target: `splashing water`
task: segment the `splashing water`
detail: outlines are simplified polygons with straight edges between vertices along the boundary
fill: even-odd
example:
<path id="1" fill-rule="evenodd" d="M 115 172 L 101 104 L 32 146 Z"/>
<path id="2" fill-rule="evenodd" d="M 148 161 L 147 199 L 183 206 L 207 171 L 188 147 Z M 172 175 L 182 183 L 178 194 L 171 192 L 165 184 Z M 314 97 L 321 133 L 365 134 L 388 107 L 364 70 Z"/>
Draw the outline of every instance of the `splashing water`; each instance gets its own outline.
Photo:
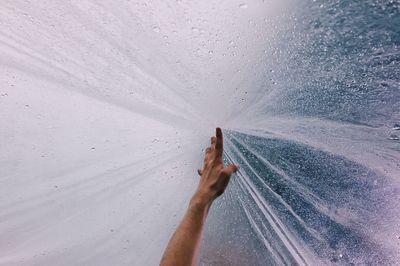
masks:
<path id="1" fill-rule="evenodd" d="M 215 202 L 209 216 L 202 246 L 200 265 L 395 265 L 400 259 L 400 144 L 399 140 L 400 108 L 399 66 L 400 56 L 400 4 L 396 1 L 201 1 L 84 1 L 12 1 L 0 3 L 0 111 L 1 117 L 0 138 L 0 265 L 156 265 L 197 184 L 196 169 L 201 166 L 202 155 L 215 126 L 223 126 L 225 135 L 225 159 L 242 165 L 225 194 Z"/>

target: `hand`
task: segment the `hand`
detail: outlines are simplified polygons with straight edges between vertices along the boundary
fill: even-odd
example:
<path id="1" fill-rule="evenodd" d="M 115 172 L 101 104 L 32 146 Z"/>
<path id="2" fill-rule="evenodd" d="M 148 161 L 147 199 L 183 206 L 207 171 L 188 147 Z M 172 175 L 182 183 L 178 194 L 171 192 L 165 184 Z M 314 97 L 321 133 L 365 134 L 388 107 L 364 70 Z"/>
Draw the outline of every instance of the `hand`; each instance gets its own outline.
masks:
<path id="1" fill-rule="evenodd" d="M 213 136 L 211 139 L 211 147 L 208 147 L 206 150 L 203 169 L 199 169 L 198 172 L 201 177 L 199 185 L 197 190 L 192 200 L 197 200 L 204 204 L 209 205 L 218 197 L 224 192 L 229 182 L 232 173 L 234 173 L 239 170 L 239 166 L 232 164 L 224 168 L 223 159 L 223 137 L 221 129 L 217 127 L 216 132 L 216 137 Z"/>

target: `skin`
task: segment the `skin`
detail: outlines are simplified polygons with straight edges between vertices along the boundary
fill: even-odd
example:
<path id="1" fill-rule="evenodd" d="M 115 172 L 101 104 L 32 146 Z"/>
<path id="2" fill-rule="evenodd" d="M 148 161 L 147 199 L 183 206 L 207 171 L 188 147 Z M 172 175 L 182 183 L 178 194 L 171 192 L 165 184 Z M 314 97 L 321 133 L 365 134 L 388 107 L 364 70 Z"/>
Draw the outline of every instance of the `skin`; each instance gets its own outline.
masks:
<path id="1" fill-rule="evenodd" d="M 204 225 L 210 208 L 214 200 L 224 192 L 229 182 L 232 173 L 238 171 L 239 167 L 234 164 L 224 167 L 223 160 L 223 137 L 221 129 L 217 127 L 215 136 L 211 138 L 211 146 L 206 149 L 204 164 L 203 168 L 198 170 L 198 174 L 201 176 L 199 184 L 197 189 L 190 201 L 188 209 L 183 219 L 173 235 L 165 251 L 160 266 L 181 266 L 196 265 L 199 252 L 199 247 Z"/>

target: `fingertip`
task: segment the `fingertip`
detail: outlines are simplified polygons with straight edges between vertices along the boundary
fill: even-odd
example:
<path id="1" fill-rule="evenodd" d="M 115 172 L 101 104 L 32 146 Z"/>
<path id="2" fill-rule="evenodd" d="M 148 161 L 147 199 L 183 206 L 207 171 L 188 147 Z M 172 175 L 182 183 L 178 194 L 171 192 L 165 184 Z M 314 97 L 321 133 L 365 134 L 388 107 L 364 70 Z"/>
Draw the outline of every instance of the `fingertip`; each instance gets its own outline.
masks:
<path id="1" fill-rule="evenodd" d="M 233 173 L 235 173 L 240 169 L 239 165 L 233 164 L 232 165 Z"/>
<path id="2" fill-rule="evenodd" d="M 215 143 L 217 139 L 214 135 L 212 138 L 211 136 L 211 144 L 215 144 Z"/>
<path id="3" fill-rule="evenodd" d="M 216 130 L 216 136 L 217 138 L 222 137 L 222 131 L 220 127 L 217 127 Z"/>
<path id="4" fill-rule="evenodd" d="M 235 173 L 239 170 L 239 166 L 234 164 L 230 164 L 227 168 L 227 169 L 230 174 Z"/>

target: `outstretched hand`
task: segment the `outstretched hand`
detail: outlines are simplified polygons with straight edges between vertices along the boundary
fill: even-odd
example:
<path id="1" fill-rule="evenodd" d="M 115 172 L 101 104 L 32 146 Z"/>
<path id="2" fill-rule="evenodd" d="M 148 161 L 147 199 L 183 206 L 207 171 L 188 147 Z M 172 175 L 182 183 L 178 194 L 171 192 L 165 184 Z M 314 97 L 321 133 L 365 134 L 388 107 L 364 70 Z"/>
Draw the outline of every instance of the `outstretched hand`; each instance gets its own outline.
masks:
<path id="1" fill-rule="evenodd" d="M 165 251 L 162 259 L 160 263 L 161 266 L 179 266 L 196 265 L 199 252 L 199 245 L 203 228 L 211 203 L 224 192 L 229 182 L 231 174 L 235 172 L 240 168 L 236 165 L 232 164 L 224 168 L 223 159 L 223 138 L 221 128 L 216 128 L 216 136 L 211 138 L 211 146 L 207 148 L 204 161 L 204 165 L 202 169 L 198 170 L 199 175 L 201 176 L 198 188 L 191 200 L 187 211 L 183 219 L 171 239 Z"/>
<path id="2" fill-rule="evenodd" d="M 224 192 L 229 182 L 231 175 L 240 169 L 238 165 L 232 164 L 224 168 L 223 157 L 223 137 L 222 133 L 221 128 L 216 128 L 216 136 L 211 137 L 211 146 L 206 149 L 205 153 L 204 164 L 203 168 L 198 170 L 198 173 L 201 177 L 199 185 L 194 197 L 200 199 L 203 203 L 209 204 Z"/>

